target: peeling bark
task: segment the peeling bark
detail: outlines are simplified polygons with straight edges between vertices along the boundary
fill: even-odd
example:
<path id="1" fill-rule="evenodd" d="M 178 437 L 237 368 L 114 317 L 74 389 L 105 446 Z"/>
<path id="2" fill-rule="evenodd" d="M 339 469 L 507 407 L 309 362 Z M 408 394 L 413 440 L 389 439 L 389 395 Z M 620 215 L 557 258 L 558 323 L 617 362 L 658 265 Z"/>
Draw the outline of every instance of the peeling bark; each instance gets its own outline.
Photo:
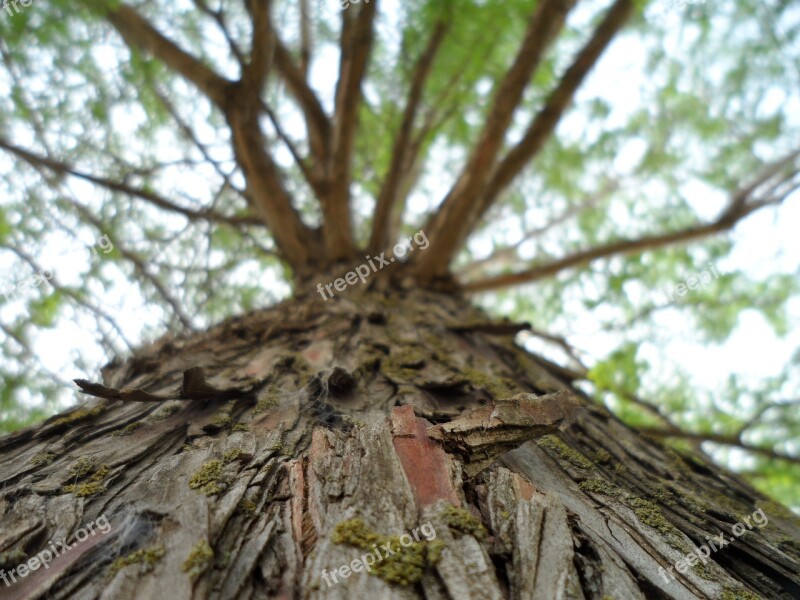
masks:
<path id="1" fill-rule="evenodd" d="M 354 289 L 332 302 L 309 296 L 231 320 L 188 338 L 165 338 L 138 352 L 131 360 L 105 367 L 103 385 L 81 382 L 84 389 L 105 397 L 0 439 L 0 559 L 6 572 L 55 541 L 68 540 L 82 526 L 105 514 L 113 527 L 107 535 L 92 537 L 9 588 L 0 583 L 3 598 L 161 598 L 180 599 L 315 598 L 618 598 L 796 598 L 800 593 L 800 524 L 797 518 L 729 473 L 700 458 L 684 456 L 636 434 L 538 360 L 513 344 L 508 324 L 494 323 L 459 297 L 416 290 L 377 291 L 378 277 L 371 289 Z M 428 522 L 435 530 L 435 541 L 424 538 L 374 567 L 327 584 L 323 576 L 363 556 L 365 539 L 391 544 Z M 770 523 L 741 537 L 673 579 L 662 573 L 708 537 L 724 533 L 761 507 Z M 124 402 L 125 391 L 147 395 L 148 402 Z"/>

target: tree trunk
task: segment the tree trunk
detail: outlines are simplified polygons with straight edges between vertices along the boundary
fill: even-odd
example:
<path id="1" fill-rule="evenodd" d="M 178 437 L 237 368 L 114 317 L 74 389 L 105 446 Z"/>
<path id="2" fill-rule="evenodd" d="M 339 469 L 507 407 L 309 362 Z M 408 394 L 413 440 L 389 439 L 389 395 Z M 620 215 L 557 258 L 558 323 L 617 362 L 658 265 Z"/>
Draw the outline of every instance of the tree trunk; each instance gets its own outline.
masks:
<path id="1" fill-rule="evenodd" d="M 589 598 L 800 598 L 800 526 L 796 517 L 734 476 L 701 459 L 682 455 L 635 433 L 569 384 L 561 370 L 513 345 L 513 324 L 494 322 L 456 295 L 386 286 L 352 290 L 326 303 L 316 294 L 233 319 L 193 337 L 164 339 L 103 370 L 105 387 L 81 382 L 98 400 L 1 439 L 0 559 L 6 572 L 61 540 L 75 543 L 47 565 L 0 587 L 3 598 L 208 598 L 219 599 L 278 598 Z M 678 570 L 672 564 L 719 534 L 732 539 L 732 527 L 747 518 L 751 529 L 701 562 Z M 111 530 L 78 542 L 71 537 L 78 529 L 106 516 Z M 757 511 L 769 518 L 766 527 L 752 526 Z M 570 427 L 575 401 L 583 405 Z"/>

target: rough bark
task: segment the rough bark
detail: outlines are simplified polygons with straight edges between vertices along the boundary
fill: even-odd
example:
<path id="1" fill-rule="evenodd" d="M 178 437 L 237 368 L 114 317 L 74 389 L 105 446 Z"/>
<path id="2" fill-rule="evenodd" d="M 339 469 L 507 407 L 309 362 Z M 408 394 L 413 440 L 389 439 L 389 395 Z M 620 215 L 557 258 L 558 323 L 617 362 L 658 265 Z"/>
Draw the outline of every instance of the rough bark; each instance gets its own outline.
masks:
<path id="1" fill-rule="evenodd" d="M 800 522 L 739 479 L 699 458 L 683 456 L 635 433 L 560 377 L 558 369 L 513 345 L 513 324 L 494 323 L 459 297 L 391 285 L 376 276 L 369 289 L 354 288 L 325 303 L 315 294 L 231 320 L 193 337 L 163 339 L 126 360 L 104 368 L 104 388 L 81 381 L 82 387 L 99 396 L 83 406 L 0 440 L 0 557 L 6 570 L 104 514 L 112 524 L 110 534 L 90 538 L 9 588 L 0 583 L 3 598 L 159 598 L 182 599 L 315 598 L 588 598 L 796 598 L 800 593 Z M 767 527 L 752 530 L 674 580 L 658 573 L 710 537 L 725 532 L 759 506 L 770 519 Z M 321 576 L 360 557 L 372 542 L 399 548 L 398 536 L 430 522 L 437 535 L 376 564 L 371 573 L 354 573 L 329 587 Z"/>

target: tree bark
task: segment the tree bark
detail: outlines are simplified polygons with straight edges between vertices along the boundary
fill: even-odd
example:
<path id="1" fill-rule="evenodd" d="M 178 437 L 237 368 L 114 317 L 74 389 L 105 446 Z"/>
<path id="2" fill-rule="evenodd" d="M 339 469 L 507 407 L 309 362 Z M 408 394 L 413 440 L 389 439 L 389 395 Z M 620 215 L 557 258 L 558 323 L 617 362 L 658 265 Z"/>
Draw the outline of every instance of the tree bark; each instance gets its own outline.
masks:
<path id="1" fill-rule="evenodd" d="M 1 439 L 0 559 L 6 572 L 61 539 L 76 544 L 53 562 L 2 588 L 2 598 L 102 599 L 395 598 L 585 598 L 797 598 L 800 594 L 800 524 L 793 514 L 703 458 L 684 456 L 634 432 L 547 367 L 548 363 L 514 346 L 510 324 L 495 323 L 460 297 L 390 284 L 376 275 L 368 286 L 355 287 L 326 302 L 314 294 L 230 320 L 198 335 L 165 338 L 104 369 L 104 387 L 83 382 L 81 387 L 102 398 Z M 695 547 L 730 529 L 759 509 L 770 519 L 681 573 L 671 566 Z M 342 567 L 386 544 L 397 553 L 376 559 L 370 570 L 343 575 Z M 111 522 L 111 532 L 77 543 L 72 533 L 104 515 Z M 401 550 L 405 533 L 421 540 Z"/>

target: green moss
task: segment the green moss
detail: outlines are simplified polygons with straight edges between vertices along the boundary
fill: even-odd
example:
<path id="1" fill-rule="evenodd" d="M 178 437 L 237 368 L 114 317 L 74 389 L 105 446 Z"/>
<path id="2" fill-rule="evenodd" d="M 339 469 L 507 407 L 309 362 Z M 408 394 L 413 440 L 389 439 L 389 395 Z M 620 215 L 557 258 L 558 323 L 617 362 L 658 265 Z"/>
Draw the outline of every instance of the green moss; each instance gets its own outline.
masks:
<path id="1" fill-rule="evenodd" d="M 0 567 L 4 568 L 13 567 L 27 560 L 27 554 L 21 548 L 0 553 Z"/>
<path id="2" fill-rule="evenodd" d="M 189 481 L 189 488 L 199 490 L 207 496 L 214 495 L 220 493 L 223 489 L 220 485 L 220 480 L 223 468 L 223 463 L 219 460 L 214 459 L 206 462 L 191 477 Z"/>
<path id="3" fill-rule="evenodd" d="M 76 467 L 76 471 L 83 474 L 74 476 L 80 478 L 92 473 L 91 477 L 86 482 L 66 485 L 62 488 L 64 493 L 73 493 L 79 497 L 90 497 L 96 495 L 105 491 L 105 487 L 102 482 L 109 473 L 111 469 L 106 465 L 102 465 L 95 469 L 92 464 L 87 472 L 82 468 L 86 465 L 85 461 L 78 467 L 75 466 L 82 461 L 78 460 L 72 467 Z"/>
<path id="4" fill-rule="evenodd" d="M 239 423 L 237 423 L 232 427 L 231 431 L 234 432 L 245 432 L 249 431 L 249 426 L 245 424 Z"/>
<path id="5" fill-rule="evenodd" d="M 471 535 L 479 540 L 485 540 L 487 533 L 482 523 L 467 510 L 462 508 L 458 508 L 452 505 L 448 505 L 442 512 L 442 516 L 450 529 L 456 532 L 456 537 L 460 537 L 460 535 Z"/>
<path id="6" fill-rule="evenodd" d="M 584 455 L 570 447 L 555 435 L 547 435 L 538 440 L 538 445 L 554 453 L 563 460 L 583 469 L 591 469 L 594 465 Z"/>
<path id="7" fill-rule="evenodd" d="M 499 399 L 510 398 L 519 391 L 515 382 L 509 378 L 492 376 L 486 374 L 476 369 L 467 367 L 460 371 L 468 378 L 474 387 L 484 389 L 490 393 L 494 399 Z"/>
<path id="8" fill-rule="evenodd" d="M 58 419 L 51 424 L 54 426 L 67 425 L 72 424 L 83 419 L 97 416 L 102 413 L 102 407 L 97 407 L 92 409 L 80 409 L 73 412 L 67 416 Z"/>
<path id="9" fill-rule="evenodd" d="M 253 410 L 254 414 L 260 413 L 269 408 L 270 408 L 280 405 L 280 389 L 274 384 L 268 387 L 265 391 L 259 393 L 257 402 Z"/>
<path id="10" fill-rule="evenodd" d="M 734 588 L 726 587 L 723 591 L 721 598 L 721 600 L 763 600 L 763 597 L 759 595 L 742 588 Z"/>
<path id="11" fill-rule="evenodd" d="M 254 501 L 247 499 L 243 499 L 237 506 L 237 512 L 246 516 L 251 517 L 255 516 L 257 509 L 257 505 Z"/>
<path id="12" fill-rule="evenodd" d="M 638 519 L 643 523 L 665 534 L 673 533 L 676 529 L 670 522 L 665 519 L 658 505 L 650 501 L 639 498 L 634 498 L 630 503 Z"/>
<path id="13" fill-rule="evenodd" d="M 46 453 L 40 453 L 33 456 L 30 461 L 31 465 L 38 467 L 48 465 L 56 458 L 56 454 Z"/>
<path id="14" fill-rule="evenodd" d="M 232 419 L 228 413 L 221 413 L 216 415 L 211 422 L 214 425 L 221 428 L 225 428 L 231 425 Z"/>
<path id="15" fill-rule="evenodd" d="M 165 549 L 163 545 L 159 545 L 145 549 L 138 550 L 124 557 L 116 559 L 111 565 L 108 572 L 109 578 L 113 578 L 119 570 L 125 567 L 136 564 L 140 565 L 139 573 L 142 574 L 150 572 L 165 553 Z"/>
<path id="16" fill-rule="evenodd" d="M 154 420 L 163 420 L 171 416 L 177 412 L 181 409 L 181 405 L 177 404 L 172 404 L 164 407 L 157 413 L 153 417 Z"/>
<path id="17" fill-rule="evenodd" d="M 227 464 L 233 462 L 237 461 L 242 456 L 242 452 L 239 448 L 234 448 L 224 453 L 223 458 L 223 463 Z"/>
<path id="18" fill-rule="evenodd" d="M 391 378 L 408 380 L 416 377 L 419 369 L 423 367 L 426 361 L 429 357 L 420 349 L 414 346 L 402 345 L 392 349 L 390 356 L 383 361 L 382 366 L 382 371 Z"/>
<path id="19" fill-rule="evenodd" d="M 428 562 L 432 565 L 437 563 L 441 557 L 441 554 L 445 546 L 445 542 L 441 540 L 437 539 L 433 539 L 427 542 L 427 558 Z"/>
<path id="20" fill-rule="evenodd" d="M 95 470 L 94 460 L 88 456 L 82 456 L 72 464 L 67 471 L 67 475 L 71 478 L 81 479 Z"/>
<path id="21" fill-rule="evenodd" d="M 599 449 L 595 454 L 595 462 L 601 464 L 609 464 L 612 460 L 612 456 L 609 452 L 604 449 Z"/>
<path id="22" fill-rule="evenodd" d="M 692 570 L 697 574 L 704 579 L 711 581 L 715 581 L 719 576 L 705 564 L 701 560 L 694 565 L 692 566 Z"/>
<path id="23" fill-rule="evenodd" d="M 129 424 L 121 429 L 113 433 L 114 436 L 126 436 L 131 434 L 144 426 L 144 422 L 134 422 Z"/>
<path id="24" fill-rule="evenodd" d="M 640 498 L 634 498 L 630 501 L 630 505 L 640 522 L 656 530 L 664 536 L 664 540 L 672 547 L 684 552 L 692 551 L 691 549 L 682 538 L 679 530 L 666 519 L 658 505 L 650 501 Z"/>
<path id="25" fill-rule="evenodd" d="M 373 565 L 370 574 L 378 577 L 389 583 L 400 585 L 412 585 L 420 581 L 426 568 L 439 560 L 444 544 L 439 540 L 425 540 L 404 546 L 400 542 L 401 536 L 386 536 L 369 531 L 361 519 L 356 518 L 338 523 L 331 537 L 334 543 L 351 545 L 366 551 L 375 552 L 375 545 L 385 547 L 387 543 L 395 553 L 385 556 Z"/>
<path id="26" fill-rule="evenodd" d="M 62 490 L 67 493 L 73 493 L 79 497 L 90 497 L 98 494 L 104 491 L 105 489 L 104 485 L 100 482 L 89 482 L 85 483 L 65 485 Z"/>
<path id="27" fill-rule="evenodd" d="M 203 573 L 211 564 L 214 558 L 214 552 L 206 540 L 202 540 L 196 544 L 186 559 L 181 569 L 193 579 Z"/>
<path id="28" fill-rule="evenodd" d="M 657 483 L 653 485 L 652 498 L 662 505 L 674 506 L 676 503 L 673 496 L 673 490 L 661 483 Z"/>
<path id="29" fill-rule="evenodd" d="M 617 495 L 617 488 L 609 482 L 600 478 L 592 478 L 584 481 L 579 484 L 580 489 L 586 492 L 597 494 L 603 494 L 609 496 Z"/>

